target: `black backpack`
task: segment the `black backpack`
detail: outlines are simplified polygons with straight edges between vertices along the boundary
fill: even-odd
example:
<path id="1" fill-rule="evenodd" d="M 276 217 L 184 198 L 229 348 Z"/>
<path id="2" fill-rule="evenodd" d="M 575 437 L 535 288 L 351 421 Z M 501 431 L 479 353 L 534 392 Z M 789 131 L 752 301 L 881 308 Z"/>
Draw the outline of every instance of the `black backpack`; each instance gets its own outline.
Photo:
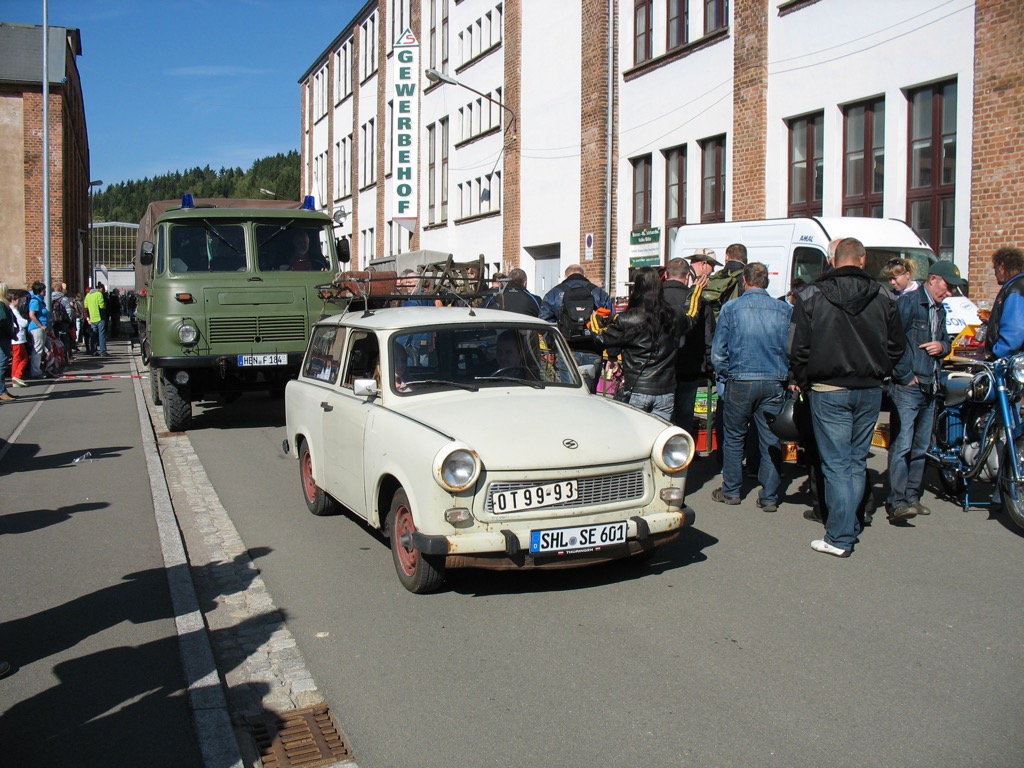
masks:
<path id="1" fill-rule="evenodd" d="M 592 337 L 589 323 L 596 306 L 592 293 L 594 286 L 587 282 L 578 283 L 565 288 L 557 323 L 560 331 L 570 343 L 582 341 L 590 341 Z"/>
<path id="2" fill-rule="evenodd" d="M 18 301 L 16 305 L 17 311 L 22 318 L 27 319 L 29 318 L 29 303 L 32 293 L 25 293 Z"/>
<path id="3" fill-rule="evenodd" d="M 69 323 L 71 318 L 64 303 L 64 298 L 51 302 L 51 311 L 54 324 L 55 323 Z"/>

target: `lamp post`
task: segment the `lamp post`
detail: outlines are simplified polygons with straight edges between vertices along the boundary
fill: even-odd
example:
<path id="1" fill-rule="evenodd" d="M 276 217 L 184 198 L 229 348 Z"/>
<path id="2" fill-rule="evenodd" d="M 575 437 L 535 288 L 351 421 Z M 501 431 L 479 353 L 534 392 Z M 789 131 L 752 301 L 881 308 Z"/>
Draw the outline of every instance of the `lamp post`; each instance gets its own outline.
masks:
<path id="1" fill-rule="evenodd" d="M 443 82 L 444 83 L 458 86 L 464 88 L 507 111 L 510 117 L 509 123 L 506 127 L 506 133 L 516 122 L 516 114 L 510 107 L 486 94 L 459 81 L 447 74 L 436 69 L 431 68 L 426 70 L 424 74 L 429 81 L 433 83 Z"/>
<path id="2" fill-rule="evenodd" d="M 89 246 L 88 275 L 82 275 L 83 284 L 81 292 L 85 293 L 89 287 L 94 267 L 94 220 L 93 197 L 93 189 L 103 184 L 103 180 L 94 180 L 89 182 L 89 215 L 90 219 L 89 234 Z"/>

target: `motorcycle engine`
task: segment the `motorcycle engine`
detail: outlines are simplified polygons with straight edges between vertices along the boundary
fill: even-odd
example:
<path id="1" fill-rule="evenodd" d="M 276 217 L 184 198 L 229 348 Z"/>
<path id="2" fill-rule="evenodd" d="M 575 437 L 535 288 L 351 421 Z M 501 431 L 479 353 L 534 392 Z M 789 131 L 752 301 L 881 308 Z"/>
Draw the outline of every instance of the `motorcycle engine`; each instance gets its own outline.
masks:
<path id="1" fill-rule="evenodd" d="M 986 458 L 984 466 L 980 470 L 976 477 L 985 482 L 995 482 L 998 476 L 999 468 L 999 458 L 1002 449 L 1001 441 L 997 441 Z M 963 446 L 961 455 L 966 466 L 972 467 L 977 459 L 981 449 L 980 442 L 971 442 Z"/>

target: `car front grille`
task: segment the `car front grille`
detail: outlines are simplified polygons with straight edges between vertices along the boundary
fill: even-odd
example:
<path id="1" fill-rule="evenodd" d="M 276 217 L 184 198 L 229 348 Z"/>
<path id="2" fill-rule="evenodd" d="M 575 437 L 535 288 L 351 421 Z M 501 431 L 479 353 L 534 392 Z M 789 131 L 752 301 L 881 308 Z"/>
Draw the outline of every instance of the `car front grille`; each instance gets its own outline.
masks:
<path id="1" fill-rule="evenodd" d="M 644 494 L 644 477 L 641 468 L 623 473 L 604 476 L 578 478 L 578 498 L 544 507 L 543 509 L 578 508 L 641 499 Z M 525 482 L 493 482 L 489 486 L 485 503 L 485 512 L 494 513 L 493 498 L 495 493 L 519 490 L 555 482 L 567 478 L 548 478 Z"/>
<path id="2" fill-rule="evenodd" d="M 302 314 L 292 316 L 266 316 L 231 318 L 211 317 L 209 323 L 209 336 L 211 344 L 249 344 L 265 342 L 302 342 L 306 341 L 305 328 L 305 319 Z"/>

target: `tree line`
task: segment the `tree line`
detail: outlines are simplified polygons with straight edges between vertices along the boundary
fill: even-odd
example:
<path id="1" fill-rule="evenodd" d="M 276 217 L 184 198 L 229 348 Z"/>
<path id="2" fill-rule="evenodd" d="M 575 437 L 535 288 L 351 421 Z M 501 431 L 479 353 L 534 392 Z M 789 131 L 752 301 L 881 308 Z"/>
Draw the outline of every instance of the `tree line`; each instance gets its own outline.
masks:
<path id="1" fill-rule="evenodd" d="M 140 181 L 133 180 L 110 185 L 93 196 L 93 217 L 96 222 L 111 221 L 135 223 L 140 220 L 150 202 L 160 200 L 179 199 L 185 193 L 190 193 L 195 197 L 244 198 L 257 199 L 269 197 L 260 192 L 261 188 L 274 192 L 277 199 L 298 201 L 300 192 L 300 156 L 294 149 L 286 154 L 279 154 L 256 160 L 248 170 L 244 171 L 239 167 L 213 170 L 209 165 L 147 178 Z"/>

